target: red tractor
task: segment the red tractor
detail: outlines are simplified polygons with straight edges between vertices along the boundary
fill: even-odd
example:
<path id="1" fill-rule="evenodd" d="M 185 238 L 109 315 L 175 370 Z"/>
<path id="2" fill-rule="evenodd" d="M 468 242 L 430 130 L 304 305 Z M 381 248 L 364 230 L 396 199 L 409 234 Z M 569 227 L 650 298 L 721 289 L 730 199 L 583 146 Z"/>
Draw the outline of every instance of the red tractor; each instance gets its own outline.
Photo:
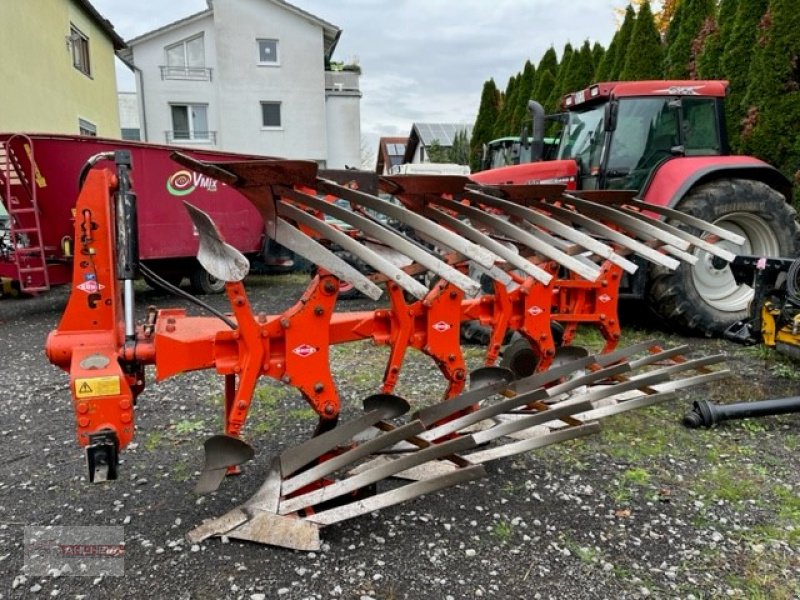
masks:
<path id="1" fill-rule="evenodd" d="M 726 81 L 644 81 L 599 83 L 563 97 L 564 113 L 546 118 L 540 105 L 532 100 L 533 136 L 522 135 L 510 165 L 479 172 L 471 177 L 481 183 L 565 183 L 569 189 L 591 190 L 596 189 L 635 190 L 643 203 L 677 209 L 689 215 L 718 224 L 747 238 L 744 247 L 728 248 L 738 254 L 766 256 L 796 256 L 800 248 L 800 231 L 791 202 L 792 185 L 778 170 L 756 158 L 731 155 L 726 135 L 723 101 L 728 87 Z M 737 284 L 727 264 L 699 249 L 695 266 L 683 265 L 674 272 L 657 267 L 639 270 L 626 287 L 629 296 L 644 298 L 656 313 L 681 329 L 712 335 L 721 333 L 729 324 L 748 316 L 747 308 L 753 293 L 749 286 Z M 562 125 L 556 148 L 550 143 L 545 161 L 545 119 L 558 120 Z M 508 153 L 508 142 L 488 145 L 484 164 L 499 164 L 495 153 Z"/>

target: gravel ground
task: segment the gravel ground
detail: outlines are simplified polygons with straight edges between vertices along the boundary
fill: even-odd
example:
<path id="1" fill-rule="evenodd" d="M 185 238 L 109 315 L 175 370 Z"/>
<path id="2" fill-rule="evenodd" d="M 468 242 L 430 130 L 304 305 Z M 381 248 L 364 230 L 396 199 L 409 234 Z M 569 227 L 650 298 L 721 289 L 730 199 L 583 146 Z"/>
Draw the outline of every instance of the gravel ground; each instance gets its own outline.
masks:
<path id="1" fill-rule="evenodd" d="M 37 299 L 0 299 L 0 331 L 2 335 L 0 406 L 0 598 L 35 597 L 98 598 L 383 598 L 800 598 L 800 476 L 795 455 L 800 443 L 800 421 L 794 416 L 731 423 L 712 431 L 685 431 L 678 423 L 694 397 L 723 402 L 786 396 L 796 393 L 800 370 L 764 349 L 744 349 L 719 340 L 684 339 L 637 325 L 626 328 L 624 343 L 656 335 L 672 344 L 691 343 L 693 355 L 726 352 L 735 376 L 723 383 L 685 393 L 678 402 L 606 420 L 601 435 L 490 464 L 487 478 L 323 530 L 324 545 L 320 552 L 299 552 L 215 539 L 193 547 L 183 540 L 187 530 L 207 517 L 219 515 L 248 497 L 263 479 L 268 457 L 310 435 L 316 420 L 300 398 L 273 382 L 263 382 L 249 420 L 249 439 L 257 449 L 257 461 L 208 497 L 196 499 L 191 490 L 202 461 L 202 441 L 220 427 L 221 380 L 211 372 L 193 373 L 148 386 L 137 407 L 138 431 L 134 445 L 124 452 L 119 481 L 98 485 L 87 484 L 82 453 L 74 442 L 73 417 L 65 374 L 47 363 L 42 350 L 45 336 L 57 323 L 67 295 L 62 289 Z M 124 577 L 35 576 L 26 574 L 23 562 L 23 525 L 124 525 L 126 548 Z M 334 369 L 342 391 L 345 416 L 357 413 L 361 399 L 375 390 L 382 374 L 385 351 L 360 343 L 334 349 Z M 257 278 L 249 288 L 256 310 L 278 312 L 298 298 L 305 284 L 299 277 Z M 411 354 L 398 392 L 416 403 L 433 401 L 444 387 L 430 361 Z M 182 302 L 144 291 L 140 305 L 179 306 Z M 479 365 L 480 349 L 471 347 L 467 353 L 473 367 Z M 589 332 L 580 339 L 590 347 L 598 339 Z M 351 309 L 370 305 L 356 302 L 346 306 Z"/>

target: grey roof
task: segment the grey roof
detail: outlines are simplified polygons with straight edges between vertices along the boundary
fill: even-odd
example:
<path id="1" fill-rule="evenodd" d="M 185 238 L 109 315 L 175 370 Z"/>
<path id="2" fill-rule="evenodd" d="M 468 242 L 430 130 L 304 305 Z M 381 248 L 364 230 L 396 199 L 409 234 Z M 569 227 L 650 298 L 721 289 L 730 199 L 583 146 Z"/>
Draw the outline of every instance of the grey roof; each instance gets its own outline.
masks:
<path id="1" fill-rule="evenodd" d="M 439 145 L 446 147 L 452 146 L 453 140 L 456 134 L 463 130 L 467 130 L 467 137 L 471 136 L 472 125 L 460 123 L 414 123 L 412 130 L 412 135 L 415 129 L 417 135 L 424 146 L 428 146 L 434 141 L 438 141 Z"/>

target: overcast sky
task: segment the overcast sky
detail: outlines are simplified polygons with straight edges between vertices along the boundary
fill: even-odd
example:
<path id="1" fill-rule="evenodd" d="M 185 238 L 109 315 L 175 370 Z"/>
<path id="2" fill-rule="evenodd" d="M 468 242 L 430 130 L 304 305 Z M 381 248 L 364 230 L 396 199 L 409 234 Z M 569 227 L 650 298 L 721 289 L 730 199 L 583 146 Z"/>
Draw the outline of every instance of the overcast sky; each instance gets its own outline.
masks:
<path id="1" fill-rule="evenodd" d="M 474 122 L 483 83 L 491 76 L 502 90 L 509 77 L 520 70 L 529 57 L 536 63 L 549 46 L 553 45 L 559 53 L 567 41 L 579 46 L 586 39 L 608 45 L 615 30 L 618 17 L 614 10 L 628 3 L 622 0 L 290 0 L 293 4 L 344 29 L 333 59 L 349 62 L 356 57 L 362 68 L 362 135 L 374 149 L 379 135 L 408 135 L 413 122 Z M 126 40 L 207 8 L 206 0 L 92 0 L 93 5 L 112 22 L 119 34 Z M 133 77 L 122 77 L 121 89 L 134 89 Z"/>

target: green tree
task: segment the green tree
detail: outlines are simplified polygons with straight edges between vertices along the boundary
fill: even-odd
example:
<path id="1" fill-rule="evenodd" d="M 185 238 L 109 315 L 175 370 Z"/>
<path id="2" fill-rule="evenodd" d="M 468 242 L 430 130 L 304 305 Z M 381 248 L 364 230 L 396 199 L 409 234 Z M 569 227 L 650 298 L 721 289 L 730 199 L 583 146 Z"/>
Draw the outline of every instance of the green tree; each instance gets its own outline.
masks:
<path id="1" fill-rule="evenodd" d="M 678 4 L 672 21 L 668 30 L 665 69 L 666 77 L 672 79 L 681 79 L 688 78 L 696 61 L 696 57 L 703 48 L 695 42 L 706 24 L 707 19 L 715 14 L 716 7 L 715 0 L 684 0 Z"/>
<path id="2" fill-rule="evenodd" d="M 545 109 L 548 113 L 559 109 L 562 96 L 567 92 L 565 85 L 565 81 L 568 75 L 569 70 L 571 67 L 570 63 L 574 52 L 572 45 L 567 41 L 564 48 L 557 73 L 554 73 L 555 77 L 555 83 L 544 105 Z"/>
<path id="3" fill-rule="evenodd" d="M 535 85 L 535 68 L 532 63 L 528 60 L 524 66 L 518 86 L 515 105 L 509 131 L 516 132 L 520 131 L 522 124 L 528 115 L 527 104 L 531 98 Z"/>
<path id="4" fill-rule="evenodd" d="M 633 28 L 629 44 L 631 51 L 627 52 L 627 58 L 619 79 L 627 81 L 655 79 L 661 78 L 663 65 L 663 51 L 660 36 L 657 30 L 653 14 L 651 10 L 649 1 L 645 0 L 641 5 Z"/>
<path id="5" fill-rule="evenodd" d="M 450 148 L 448 154 L 449 162 L 464 165 L 468 165 L 470 161 L 470 141 L 466 129 L 462 129 L 454 135 L 452 146 Z"/>
<path id="6" fill-rule="evenodd" d="M 617 31 L 612 38 L 608 48 L 605 52 L 595 71 L 594 81 L 597 82 L 611 81 L 613 78 L 613 68 L 616 60 L 618 45 L 619 31 Z"/>
<path id="7" fill-rule="evenodd" d="M 772 164 L 798 184 L 798 167 L 800 163 L 800 135 L 796 126 L 800 121 L 800 78 L 797 73 L 800 62 L 800 15 L 795 0 L 770 0 L 767 9 L 758 23 L 754 54 L 750 66 L 750 84 L 746 98 L 747 114 L 741 134 L 742 149 Z"/>
<path id="8" fill-rule="evenodd" d="M 509 78 L 506 89 L 502 96 L 501 107 L 493 128 L 493 138 L 509 135 L 511 125 L 516 104 L 517 90 L 519 81 L 522 77 L 519 73 Z"/>
<path id="9" fill-rule="evenodd" d="M 565 77 L 563 84 L 564 85 L 563 92 L 567 93 L 580 90 L 588 87 L 592 80 L 594 69 L 592 58 L 592 52 L 590 44 L 587 39 L 579 50 L 575 51 L 572 56 L 569 70 Z"/>
<path id="10" fill-rule="evenodd" d="M 558 70 L 558 58 L 554 48 L 551 45 L 544 54 L 536 68 L 535 86 L 532 92 L 531 97 L 544 105 L 546 102 L 555 84 L 555 75 Z M 544 76 L 546 72 L 550 76 Z"/>
<path id="11" fill-rule="evenodd" d="M 630 3 L 626 8 L 623 22 L 616 36 L 617 46 L 613 65 L 607 76 L 607 80 L 619 80 L 623 70 L 629 52 L 638 50 L 630 48 L 630 41 L 636 21 L 636 14 Z"/>
<path id="12" fill-rule="evenodd" d="M 546 52 L 545 52 L 536 68 L 537 73 L 544 70 L 549 70 L 554 75 L 556 74 L 559 66 L 557 54 L 553 46 L 550 46 Z"/>
<path id="13" fill-rule="evenodd" d="M 427 146 L 425 149 L 430 163 L 444 163 L 449 162 L 448 148 L 442 146 L 438 139 L 433 139 Z"/>
<path id="14" fill-rule="evenodd" d="M 730 36 L 737 10 L 737 4 L 740 0 L 721 0 L 716 18 L 714 22 L 715 27 L 707 38 L 697 59 L 697 69 L 698 77 L 702 79 L 720 79 L 725 77 L 722 65 L 723 53 Z"/>
<path id="15" fill-rule="evenodd" d="M 606 53 L 606 49 L 599 42 L 595 42 L 592 48 L 593 79 L 595 81 L 594 77 Z"/>
<path id="16" fill-rule="evenodd" d="M 721 62 L 722 75 L 729 81 L 729 92 L 726 101 L 726 117 L 730 139 L 733 147 L 738 149 L 742 122 L 747 110 L 746 95 L 753 76 L 756 86 L 752 89 L 757 90 L 758 81 L 764 81 L 763 75 L 750 69 L 754 61 L 754 52 L 760 48 L 759 27 L 770 25 L 768 19 L 762 23 L 762 18 L 767 12 L 768 0 L 739 0 L 729 39 L 725 47 Z M 753 91 L 759 99 L 770 92 L 774 86 L 768 85 L 764 93 Z M 757 100 L 751 104 L 758 104 Z M 759 59 L 763 62 L 763 56 Z"/>
<path id="17" fill-rule="evenodd" d="M 532 98 L 547 108 L 546 103 L 556 83 L 552 70 L 547 69 L 538 71 L 537 76 L 536 87 Z"/>
<path id="18" fill-rule="evenodd" d="M 484 145 L 493 139 L 493 129 L 499 111 L 500 93 L 493 79 L 489 79 L 484 84 L 477 116 L 473 128 L 470 143 L 470 166 L 473 171 L 479 170 Z"/>

